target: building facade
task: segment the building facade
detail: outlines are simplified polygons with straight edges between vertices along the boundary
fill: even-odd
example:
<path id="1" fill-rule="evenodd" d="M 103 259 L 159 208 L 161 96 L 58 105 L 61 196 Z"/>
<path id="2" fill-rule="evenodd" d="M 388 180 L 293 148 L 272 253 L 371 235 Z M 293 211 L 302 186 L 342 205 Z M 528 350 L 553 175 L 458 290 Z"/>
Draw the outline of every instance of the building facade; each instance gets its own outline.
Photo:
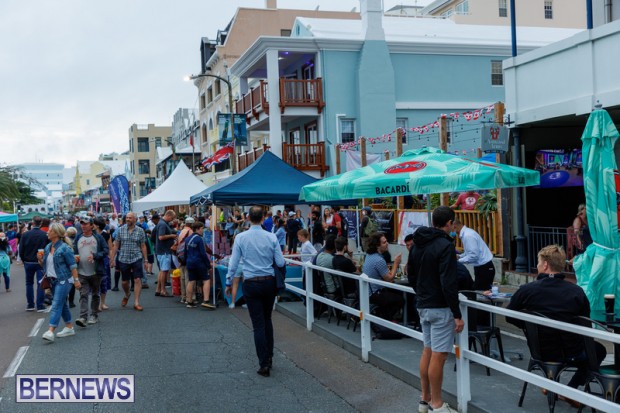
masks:
<path id="1" fill-rule="evenodd" d="M 157 152 L 156 148 L 169 146 L 171 142 L 172 126 L 157 126 L 153 124 L 143 125 L 133 124 L 129 129 L 129 141 L 130 171 L 132 176 L 130 189 L 133 201 L 137 200 L 147 195 L 151 190 L 156 188 L 156 170 Z"/>
<path id="2" fill-rule="evenodd" d="M 58 210 L 61 204 L 63 188 L 63 175 L 64 165 L 55 163 L 24 163 L 15 166 L 20 170 L 20 180 L 26 183 L 34 189 L 34 196 L 44 200 L 46 212 L 53 212 Z M 39 205 L 38 208 L 41 209 L 44 205 Z"/>

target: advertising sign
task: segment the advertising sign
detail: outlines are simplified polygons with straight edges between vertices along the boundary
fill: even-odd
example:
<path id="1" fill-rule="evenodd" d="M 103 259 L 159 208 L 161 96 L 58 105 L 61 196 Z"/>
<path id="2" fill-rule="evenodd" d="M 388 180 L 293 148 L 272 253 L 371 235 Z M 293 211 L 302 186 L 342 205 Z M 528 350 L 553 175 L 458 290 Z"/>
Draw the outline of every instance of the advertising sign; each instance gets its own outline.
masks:
<path id="1" fill-rule="evenodd" d="M 231 113 L 220 113 L 218 116 L 219 144 L 222 146 L 232 142 L 232 135 L 233 129 L 231 125 Z M 247 145 L 246 114 L 234 114 L 234 129 L 235 145 Z"/>
<path id="2" fill-rule="evenodd" d="M 120 214 L 124 215 L 130 212 L 129 193 L 129 184 L 125 176 L 120 175 L 116 177 L 111 181 L 108 189 L 114 206 L 115 211 Z"/>
<path id="3" fill-rule="evenodd" d="M 481 129 L 481 150 L 484 152 L 506 153 L 508 151 L 509 139 L 508 128 L 497 124 L 490 125 L 483 125 Z"/>

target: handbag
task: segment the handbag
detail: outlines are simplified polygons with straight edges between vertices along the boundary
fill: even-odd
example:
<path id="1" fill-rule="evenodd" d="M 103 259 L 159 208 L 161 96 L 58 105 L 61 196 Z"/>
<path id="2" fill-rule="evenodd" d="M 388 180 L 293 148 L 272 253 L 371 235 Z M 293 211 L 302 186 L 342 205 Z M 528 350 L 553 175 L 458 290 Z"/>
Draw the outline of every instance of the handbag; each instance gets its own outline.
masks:
<path id="1" fill-rule="evenodd" d="M 39 287 L 44 290 L 51 289 L 52 287 L 50 280 L 51 279 L 46 276 L 48 275 L 44 275 L 40 282 Z"/>

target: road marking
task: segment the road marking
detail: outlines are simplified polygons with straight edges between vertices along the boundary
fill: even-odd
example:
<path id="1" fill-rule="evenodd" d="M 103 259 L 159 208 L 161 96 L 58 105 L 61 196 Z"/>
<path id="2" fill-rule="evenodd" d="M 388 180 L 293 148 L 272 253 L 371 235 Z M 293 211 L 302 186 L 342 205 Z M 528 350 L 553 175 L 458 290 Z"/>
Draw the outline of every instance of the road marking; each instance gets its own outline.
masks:
<path id="1" fill-rule="evenodd" d="M 3 378 L 13 377 L 15 374 L 27 352 L 29 347 L 28 346 L 24 346 L 19 348 L 14 358 L 4 374 Z"/>
<path id="2" fill-rule="evenodd" d="M 44 318 L 39 318 L 35 323 L 28 337 L 36 337 L 44 321 Z"/>

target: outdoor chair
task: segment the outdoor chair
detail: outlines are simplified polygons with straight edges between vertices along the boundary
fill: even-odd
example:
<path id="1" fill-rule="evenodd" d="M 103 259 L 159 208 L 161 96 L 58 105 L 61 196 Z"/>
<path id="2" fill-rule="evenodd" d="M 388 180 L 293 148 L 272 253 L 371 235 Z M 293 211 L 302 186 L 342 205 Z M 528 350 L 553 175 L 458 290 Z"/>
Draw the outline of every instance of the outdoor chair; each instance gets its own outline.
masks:
<path id="1" fill-rule="evenodd" d="M 562 373 L 573 367 L 568 362 L 544 361 L 542 355 L 539 334 L 543 326 L 532 322 L 524 321 L 524 326 L 523 330 L 526 338 L 531 357 L 526 371 L 530 372 L 537 370 L 541 371 L 547 379 L 553 380 L 558 382 Z M 555 405 L 557 398 L 556 394 L 549 391 L 546 394 L 550 413 L 554 412 Z M 546 338 L 554 341 L 552 344 L 555 348 L 562 349 L 562 337 L 559 333 Z M 518 404 L 519 407 L 522 407 L 528 383 L 525 380 Z M 544 318 L 549 318 L 539 313 L 529 312 L 529 314 Z"/>
<path id="2" fill-rule="evenodd" d="M 346 306 L 359 310 L 359 292 L 358 290 L 346 292 L 344 279 L 340 276 L 340 292 L 342 299 L 342 303 Z M 346 312 L 347 327 L 347 331 L 349 329 L 351 321 L 355 322 L 354 323 L 354 332 L 356 326 L 359 321 L 354 319 L 356 317 Z M 337 325 L 339 325 L 340 319 L 339 317 Z"/>
<path id="3" fill-rule="evenodd" d="M 473 348 L 475 352 L 478 352 L 478 344 L 480 344 L 480 353 L 487 357 L 491 357 L 491 342 L 494 338 L 497 343 L 500 360 L 505 363 L 504 353 L 500 329 L 492 322 L 487 312 L 472 308 L 468 308 L 468 318 L 469 322 L 468 335 L 468 345 L 470 350 Z M 486 296 L 479 292 L 468 290 L 458 291 L 470 300 L 477 301 L 478 296 L 485 297 L 490 305 L 495 305 L 495 301 L 490 297 Z M 490 368 L 486 367 L 487 376 L 490 376 Z"/>
<path id="4" fill-rule="evenodd" d="M 584 341 L 588 363 L 588 374 L 584 390 L 585 392 L 598 395 L 607 400 L 616 402 L 620 402 L 620 367 L 615 365 L 599 366 L 596 351 L 594 338 L 582 335 Z M 597 328 L 606 331 L 612 331 L 608 327 L 601 323 L 585 317 L 577 317 L 576 324 L 586 327 Z M 596 382 L 601 388 L 602 393 L 595 393 L 591 391 L 591 382 Z M 581 412 L 584 406 L 582 405 L 578 411 Z"/>

